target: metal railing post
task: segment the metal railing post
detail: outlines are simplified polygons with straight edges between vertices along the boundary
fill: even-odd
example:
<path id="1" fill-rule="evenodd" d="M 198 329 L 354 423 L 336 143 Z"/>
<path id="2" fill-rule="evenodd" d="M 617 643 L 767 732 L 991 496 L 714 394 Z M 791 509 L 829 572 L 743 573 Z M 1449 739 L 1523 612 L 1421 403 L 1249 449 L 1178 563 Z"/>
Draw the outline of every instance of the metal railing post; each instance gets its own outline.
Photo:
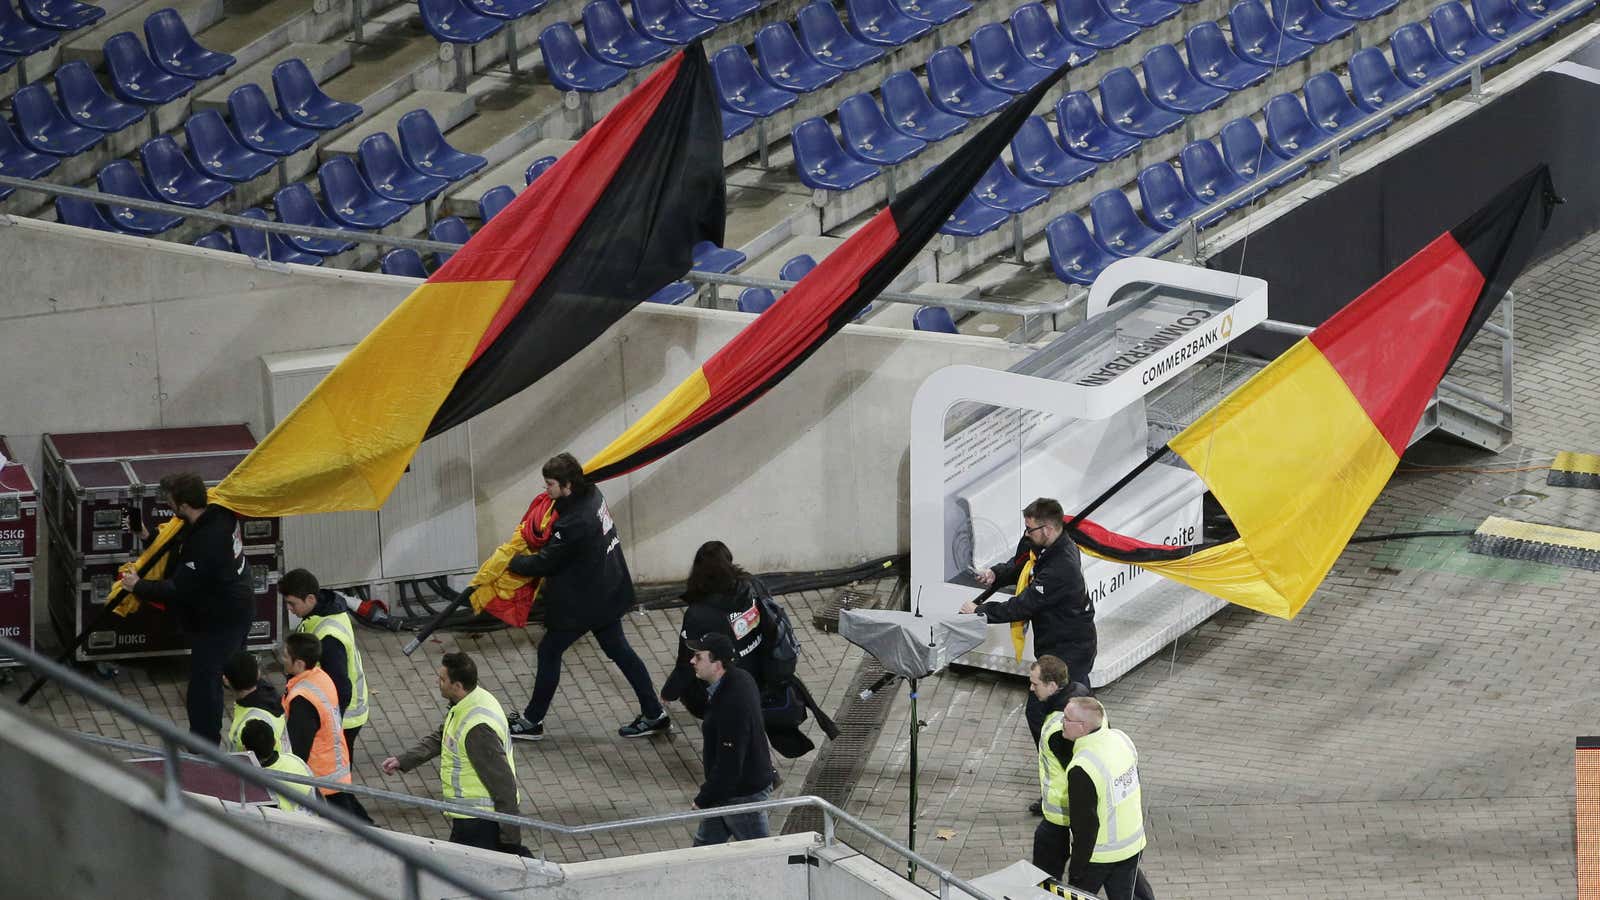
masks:
<path id="1" fill-rule="evenodd" d="M 176 743 L 170 739 L 162 741 L 165 754 L 162 761 L 163 781 L 163 799 L 168 806 L 174 808 L 181 806 L 182 802 L 182 787 L 179 769 L 178 747 Z"/>
<path id="2" fill-rule="evenodd" d="M 1513 426 L 1514 407 L 1514 291 L 1508 289 L 1501 303 L 1502 326 L 1505 333 L 1501 339 L 1502 401 L 1504 408 L 1502 412 L 1502 425 L 1509 430 Z"/>
<path id="3" fill-rule="evenodd" d="M 415 865 L 407 859 L 404 863 L 404 874 L 402 880 L 405 900 L 421 900 L 420 875 Z"/>
<path id="4" fill-rule="evenodd" d="M 823 809 L 823 823 L 824 827 L 823 840 L 824 846 L 831 847 L 836 843 L 836 824 L 833 815 L 828 810 Z"/>

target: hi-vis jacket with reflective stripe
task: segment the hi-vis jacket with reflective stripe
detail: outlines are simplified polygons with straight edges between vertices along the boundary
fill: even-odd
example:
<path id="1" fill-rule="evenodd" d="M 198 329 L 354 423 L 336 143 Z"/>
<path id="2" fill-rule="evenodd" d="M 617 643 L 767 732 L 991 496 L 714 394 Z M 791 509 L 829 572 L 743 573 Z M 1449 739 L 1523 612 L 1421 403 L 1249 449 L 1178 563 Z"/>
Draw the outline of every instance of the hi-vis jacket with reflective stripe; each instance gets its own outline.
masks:
<path id="1" fill-rule="evenodd" d="M 286 724 L 283 716 L 274 714 L 258 707 L 243 706 L 235 704 L 228 732 L 228 748 L 235 752 L 241 752 L 245 749 L 242 743 L 242 733 L 246 725 L 253 720 L 262 720 L 273 730 L 274 742 L 273 749 L 279 753 L 283 752 L 282 740 Z"/>
<path id="2" fill-rule="evenodd" d="M 361 658 L 356 646 L 352 619 L 348 611 L 334 615 L 323 616 L 313 615 L 302 620 L 298 632 L 313 634 L 319 641 L 331 637 L 343 645 L 346 655 L 347 676 L 351 687 L 351 698 L 348 708 L 342 712 L 342 726 L 347 729 L 360 727 L 368 722 L 370 713 L 368 699 L 368 689 Z"/>
<path id="3" fill-rule="evenodd" d="M 1046 820 L 1065 827 L 1069 824 L 1067 778 L 1065 769 L 1050 746 L 1051 737 L 1061 732 L 1063 713 L 1058 709 L 1047 717 L 1042 728 L 1037 752 L 1042 811 Z"/>
<path id="4" fill-rule="evenodd" d="M 486 725 L 493 729 L 500 740 L 514 778 L 515 772 L 515 758 L 512 750 L 508 723 L 501 704 L 487 691 L 479 685 L 451 707 L 443 726 L 439 757 L 443 800 L 488 811 L 493 811 L 494 805 L 488 789 L 472 765 L 466 749 L 467 734 L 476 726 Z M 445 812 L 446 817 L 470 818 L 464 814 Z"/>
<path id="5" fill-rule="evenodd" d="M 309 757 L 306 762 L 317 777 L 351 783 L 350 762 L 334 685 L 326 672 L 318 668 L 313 668 L 296 676 L 289 681 L 283 703 L 286 716 L 294 699 L 304 697 L 316 709 L 320 720 Z M 318 788 L 325 795 L 337 792 L 331 788 Z"/>
<path id="6" fill-rule="evenodd" d="M 1081 769 L 1093 782 L 1098 797 L 1097 810 L 1099 827 L 1090 863 L 1112 863 L 1127 859 L 1142 851 L 1146 844 L 1142 815 L 1142 795 L 1137 768 L 1137 751 L 1125 732 L 1103 725 L 1099 729 L 1077 740 L 1068 770 Z"/>
<path id="7" fill-rule="evenodd" d="M 273 792 L 281 809 L 288 811 L 302 810 L 303 804 L 314 801 L 313 786 L 287 782 L 281 782 L 282 792 Z M 267 769 L 294 775 L 310 777 L 313 775 L 310 768 L 303 760 L 289 752 L 279 752 L 277 757 Z"/>

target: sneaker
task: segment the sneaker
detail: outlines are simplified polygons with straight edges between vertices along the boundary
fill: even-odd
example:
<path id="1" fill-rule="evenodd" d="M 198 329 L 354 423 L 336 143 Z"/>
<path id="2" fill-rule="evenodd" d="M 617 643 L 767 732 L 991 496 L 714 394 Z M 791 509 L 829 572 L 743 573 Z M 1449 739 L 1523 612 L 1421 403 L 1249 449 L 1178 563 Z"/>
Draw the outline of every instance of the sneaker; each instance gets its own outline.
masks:
<path id="1" fill-rule="evenodd" d="M 1042 802 L 1036 800 L 1029 804 L 1028 809 L 1029 813 L 1035 816 L 1042 816 Z"/>
<path id="2" fill-rule="evenodd" d="M 665 712 L 652 720 L 642 715 L 630 723 L 618 729 L 618 734 L 625 738 L 633 738 L 644 737 L 660 733 L 667 733 L 670 729 L 670 716 Z"/>
<path id="3" fill-rule="evenodd" d="M 510 737 L 514 740 L 532 741 L 536 742 L 544 739 L 545 733 L 543 722 L 534 723 L 529 721 L 519 713 L 510 717 L 509 728 Z"/>

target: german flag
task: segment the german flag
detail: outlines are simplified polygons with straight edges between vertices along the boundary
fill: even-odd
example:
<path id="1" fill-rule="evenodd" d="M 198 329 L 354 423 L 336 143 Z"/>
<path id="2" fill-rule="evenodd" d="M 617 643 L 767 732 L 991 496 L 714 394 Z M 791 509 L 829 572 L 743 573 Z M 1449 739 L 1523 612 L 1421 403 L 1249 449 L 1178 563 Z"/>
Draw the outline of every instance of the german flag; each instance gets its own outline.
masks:
<path id="1" fill-rule="evenodd" d="M 1018 97 L 985 128 L 880 212 L 638 421 L 585 465 L 590 477 L 599 481 L 643 466 L 694 440 L 755 401 L 805 362 L 823 343 L 850 321 L 891 282 L 938 231 L 1048 91 L 1070 67 L 1064 66 L 1027 93 Z"/>
<path id="2" fill-rule="evenodd" d="M 1175 451 L 1205 482 L 1240 532 L 1237 540 L 1186 547 L 1158 546 L 1111 532 L 1080 516 L 1067 520 L 1072 538 L 1085 550 L 1103 558 L 1133 563 L 1231 602 L 1291 619 L 1314 593 L 1397 466 L 1436 387 L 1532 257 L 1557 199 L 1547 167 L 1540 165 L 1463 222 L 1430 243 L 1239 388 L 1144 464 Z"/>

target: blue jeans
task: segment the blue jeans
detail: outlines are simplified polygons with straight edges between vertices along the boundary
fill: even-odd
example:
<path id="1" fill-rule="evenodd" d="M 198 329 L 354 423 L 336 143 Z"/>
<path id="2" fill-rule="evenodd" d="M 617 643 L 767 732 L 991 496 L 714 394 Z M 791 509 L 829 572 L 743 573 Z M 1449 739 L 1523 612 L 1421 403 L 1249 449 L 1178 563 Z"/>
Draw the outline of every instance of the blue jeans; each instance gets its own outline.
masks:
<path id="1" fill-rule="evenodd" d="M 731 840 L 745 840 L 769 837 L 770 825 L 766 810 L 727 816 L 708 817 L 702 820 L 693 840 L 694 847 L 725 843 Z M 770 789 L 764 789 L 754 794 L 730 798 L 725 805 L 734 805 L 764 801 L 770 797 Z"/>

